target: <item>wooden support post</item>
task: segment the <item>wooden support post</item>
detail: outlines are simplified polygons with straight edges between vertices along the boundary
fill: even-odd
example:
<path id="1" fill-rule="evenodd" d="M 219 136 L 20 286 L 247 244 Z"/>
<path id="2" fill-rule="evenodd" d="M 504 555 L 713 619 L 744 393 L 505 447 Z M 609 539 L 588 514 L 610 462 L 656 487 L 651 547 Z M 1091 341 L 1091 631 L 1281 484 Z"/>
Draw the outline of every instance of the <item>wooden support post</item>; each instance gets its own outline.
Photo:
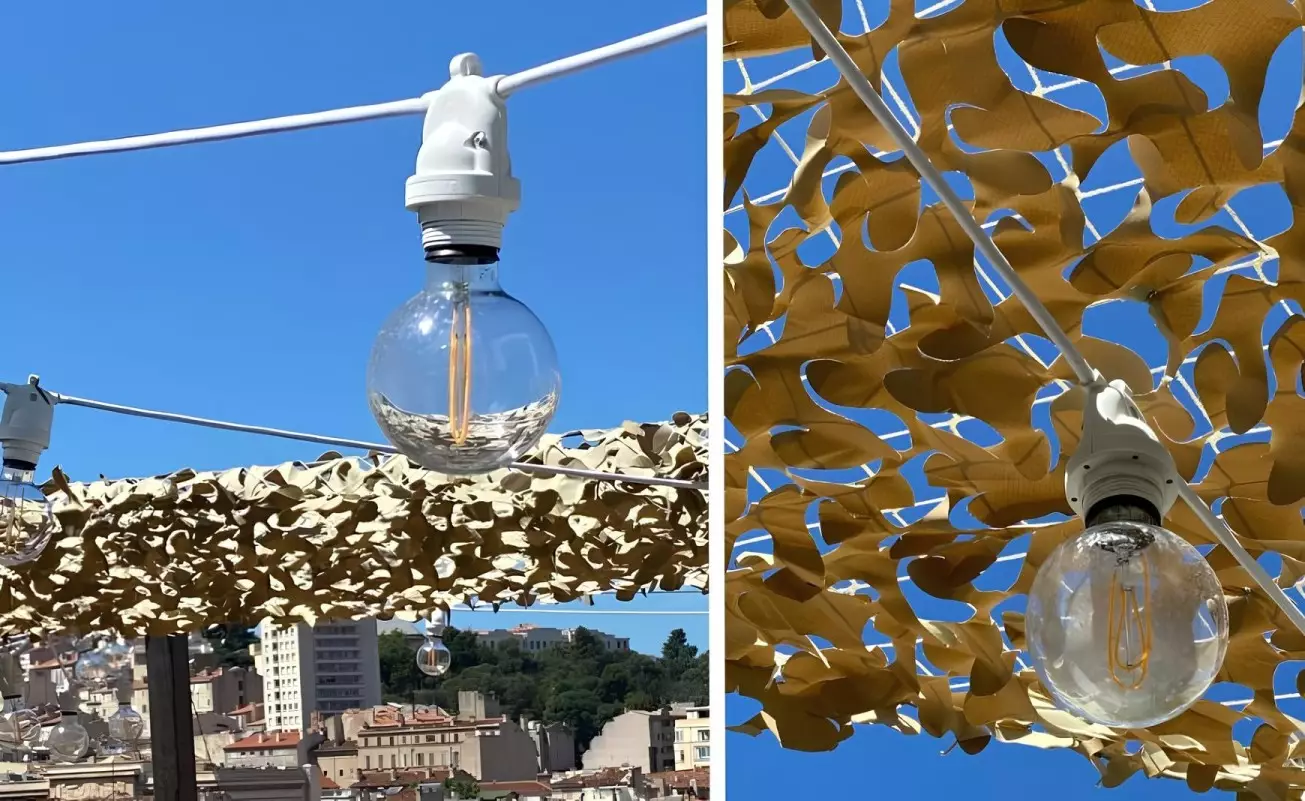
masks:
<path id="1" fill-rule="evenodd" d="M 149 716 L 155 801 L 198 801 L 191 703 L 188 638 L 183 635 L 146 638 L 147 675 L 150 708 Z"/>

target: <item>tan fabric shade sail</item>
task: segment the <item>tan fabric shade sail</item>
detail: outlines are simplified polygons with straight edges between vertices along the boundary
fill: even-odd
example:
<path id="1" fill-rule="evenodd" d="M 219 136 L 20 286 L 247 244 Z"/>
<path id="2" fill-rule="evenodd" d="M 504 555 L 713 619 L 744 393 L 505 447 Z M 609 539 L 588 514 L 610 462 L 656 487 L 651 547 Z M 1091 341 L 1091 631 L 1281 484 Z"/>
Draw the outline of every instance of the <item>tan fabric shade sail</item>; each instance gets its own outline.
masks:
<path id="1" fill-rule="evenodd" d="M 739 436 L 727 458 L 727 683 L 730 690 L 761 701 L 763 711 L 737 730 L 774 733 L 786 748 L 828 751 L 850 736 L 853 723 L 873 723 L 947 739 L 973 754 L 995 740 L 1072 749 L 1092 759 L 1110 787 L 1139 772 L 1183 778 L 1196 791 L 1218 786 L 1266 798 L 1303 797 L 1301 722 L 1282 712 L 1273 679 L 1297 674 L 1305 642 L 1224 549 L 1208 554 L 1231 604 L 1231 643 L 1219 681 L 1233 684 L 1248 706 L 1203 701 L 1176 719 L 1148 730 L 1120 731 L 1086 724 L 1052 707 L 1034 672 L 1016 658 L 1023 642 L 1023 599 L 1041 562 L 1082 522 L 1027 523 L 1055 513 L 1069 515 L 1062 464 L 1079 440 L 1083 393 L 1071 388 L 1049 403 L 1057 442 L 1031 423 L 1035 395 L 1057 381 L 1074 379 L 1061 361 L 1046 366 L 1011 340 L 1040 332 L 1017 299 L 991 304 L 981 287 L 972 245 L 940 204 L 921 208 L 920 181 L 905 162 L 875 158 L 894 144 L 843 80 L 823 92 L 750 88 L 725 100 L 725 202 L 747 218 L 725 235 L 726 414 Z M 1297 392 L 1305 350 L 1305 319 L 1293 314 L 1263 346 L 1266 315 L 1282 301 L 1305 302 L 1305 228 L 1297 225 L 1263 243 L 1209 220 L 1246 186 L 1281 182 L 1297 221 L 1305 214 L 1305 122 L 1299 117 L 1286 141 L 1265 143 L 1257 120 L 1268 62 L 1287 36 L 1303 25 L 1300 8 L 1278 0 L 1214 0 L 1191 10 L 1161 13 L 1116 0 L 969 0 L 924 19 L 911 0 L 892 0 L 888 19 L 868 33 L 839 36 L 874 84 L 893 49 L 920 122 L 920 144 L 939 168 L 969 176 L 974 210 L 1009 260 L 1107 379 L 1125 379 L 1186 477 L 1195 477 L 1203 449 L 1218 441 L 1219 453 L 1197 486 L 1255 554 L 1280 554 L 1284 588 L 1305 576 L 1305 399 Z M 782 0 L 725 0 L 725 58 L 740 60 L 811 48 L 809 37 Z M 1122 141 L 1142 173 L 1141 192 L 1124 222 L 1091 238 L 1077 187 L 1108 148 Z M 1141 356 L 1118 344 L 1082 336 L 1087 307 L 1112 298 L 1145 304 L 1168 349 L 1168 365 L 1156 379 Z M 1099 88 L 1108 119 L 1017 89 L 997 61 L 997 32 L 1028 65 Z M 779 125 L 805 118 L 806 137 L 788 185 L 775 200 L 754 204 L 741 189 Z M 1212 55 L 1227 73 L 1231 96 L 1215 108 L 1202 90 L 1173 68 L 1125 79 L 1111 74 L 1100 48 L 1131 64 L 1157 64 L 1192 55 Z M 1236 274 L 1226 281 L 1211 327 L 1198 333 L 1206 281 L 1236 263 L 1261 264 L 1277 255 L 1277 278 Z M 928 483 L 949 500 L 909 527 L 888 512 L 923 501 L 902 470 L 922 458 Z M 1194 227 L 1180 238 L 1162 238 L 1152 230 L 1153 203 L 1184 192 L 1173 217 Z M 886 440 L 838 408 L 891 412 L 910 436 Z M 964 611 L 947 622 L 925 620 L 909 601 L 904 584 Z M 1188 509 L 1178 506 L 1164 524 L 1200 547 L 1215 542 Z M 938 293 L 898 286 L 901 269 L 927 259 L 938 276 Z M 840 233 L 836 253 L 822 263 L 804 263 L 798 246 L 829 231 Z M 1178 369 L 1198 349 L 1192 386 L 1201 414 L 1179 402 Z M 996 589 L 981 577 L 1002 557 L 1022 564 L 1014 582 Z M 749 471 L 777 471 L 786 479 L 749 504 Z M 1000 444 L 983 448 L 957 432 L 960 419 L 1000 435 Z M 888 326 L 895 288 L 904 290 L 910 325 L 897 331 Z M 831 30 L 847 29 L 842 1 L 816 2 Z M 1060 147 L 1068 155 L 1064 179 L 1034 155 Z M 1267 443 L 1229 440 L 1262 424 L 1273 430 Z M 864 467 L 861 480 L 822 479 L 819 472 Z M 1232 727 L 1249 718 L 1257 725 L 1249 745 L 1238 743 Z M 963 502 L 984 527 L 966 527 L 949 514 Z M 738 345 L 765 328 L 776 335 L 759 350 Z M 766 554 L 733 547 L 744 539 L 768 539 Z M 854 165 L 827 176 L 834 162 Z"/>
<path id="2" fill-rule="evenodd" d="M 327 618 L 421 614 L 441 605 L 468 601 L 488 604 L 569 601 L 611 589 L 626 600 L 643 590 L 706 589 L 708 550 L 704 491 L 506 470 L 475 478 L 452 478 L 413 467 L 405 458 L 363 459 L 326 454 L 320 461 L 199 473 L 187 470 L 155 478 L 72 483 L 57 470 L 49 487 L 63 532 L 36 562 L 12 570 L 0 568 L 0 633 L 114 632 L 127 636 L 180 633 L 223 622 L 296 622 Z M 679 414 L 672 421 L 547 437 L 530 460 L 540 463 L 608 472 L 706 481 L 707 417 Z"/>

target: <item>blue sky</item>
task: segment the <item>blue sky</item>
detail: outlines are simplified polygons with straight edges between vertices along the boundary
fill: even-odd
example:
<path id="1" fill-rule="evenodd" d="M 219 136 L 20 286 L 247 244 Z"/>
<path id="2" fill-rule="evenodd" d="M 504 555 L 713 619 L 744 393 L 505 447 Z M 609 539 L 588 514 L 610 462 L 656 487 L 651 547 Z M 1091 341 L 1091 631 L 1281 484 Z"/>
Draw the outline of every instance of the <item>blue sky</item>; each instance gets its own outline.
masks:
<path id="1" fill-rule="evenodd" d="M 34 372 L 54 391 L 114 402 L 373 441 L 381 437 L 366 406 L 363 376 L 372 339 L 388 313 L 421 288 L 423 269 L 416 218 L 403 208 L 403 189 L 420 145 L 421 117 L 405 117 L 238 141 L 9 167 L 0 172 L 0 252 L 7 347 L 0 351 L 0 380 L 19 381 Z M 58 7 L 31 2 L 7 8 L 0 42 L 0 149 L 15 149 L 194 127 L 415 97 L 444 83 L 451 56 L 474 50 L 490 72 L 510 73 L 702 14 L 702 0 L 620 5 L 589 0 L 558 6 L 516 2 L 367 4 L 328 2 L 178 4 L 152 0 L 124 5 L 80 1 Z M 705 40 L 701 37 L 522 92 L 510 100 L 511 149 L 524 200 L 505 232 L 502 284 L 543 318 L 557 345 L 565 386 L 553 431 L 667 419 L 674 411 L 706 409 Z M 315 458 L 323 447 L 61 408 L 41 474 L 57 463 L 78 480 Z M 538 615 L 541 625 L 588 625 L 631 636 L 636 648 L 653 651 L 671 628 L 684 625 L 695 642 L 706 646 L 706 616 Z M 706 610 L 702 596 L 672 595 L 622 608 Z M 505 625 L 535 618 L 518 614 L 500 616 Z"/>
<path id="2" fill-rule="evenodd" d="M 1099 793 L 1096 770 L 1077 754 L 1037 751 L 1021 746 L 990 746 L 981 756 L 969 757 L 958 751 L 940 757 L 948 744 L 926 736 L 906 737 L 880 727 L 859 727 L 853 737 L 831 753 L 811 754 L 783 750 L 772 736 L 728 735 L 729 792 L 740 797 L 797 790 L 809 797 L 848 792 L 888 797 L 896 792 L 932 799 L 953 791 L 974 799 L 1003 798 L 1026 789 L 1054 786 L 1063 800 L 1085 798 Z M 1111 149 L 1083 181 L 1084 209 L 1103 236 L 1121 222 L 1137 194 L 1139 173 L 1122 144 Z M 1153 367 L 1165 364 L 1165 343 L 1150 322 L 1144 305 L 1128 302 L 1093 307 L 1085 317 L 1085 333 L 1132 347 Z M 1299 90 L 1301 69 L 1299 32 L 1282 46 L 1272 65 L 1260 116 L 1267 142 L 1286 132 Z M 814 93 L 833 85 L 839 77 L 828 61 L 811 67 L 809 50 L 747 60 L 744 65 L 753 83 Z M 1292 218 L 1281 190 L 1268 187 L 1247 190 L 1231 204 L 1255 237 L 1262 239 L 1284 230 Z M 743 188 L 753 200 L 776 201 L 792 175 L 793 161 L 773 139 L 756 161 Z M 1220 67 L 1210 59 L 1182 59 L 1175 64 L 1205 90 L 1214 106 L 1226 99 L 1229 87 Z M 1163 799 L 1192 797 L 1182 782 L 1149 781 L 1136 776 L 1109 796 L 1116 799 Z M 966 606 L 933 599 L 906 583 L 903 588 L 919 615 L 937 620 L 965 620 L 973 612 Z M 1048 94 L 1053 100 L 1100 114 L 1104 107 L 1095 88 L 1067 86 Z M 1018 574 L 1018 561 L 996 564 L 975 583 L 983 589 L 1007 588 Z M 999 56 L 1017 88 L 1031 92 L 1034 79 L 997 36 Z M 1195 229 L 1172 222 L 1175 199 L 1158 203 L 1154 212 L 1156 232 L 1173 238 Z M 873 411 L 838 408 L 839 412 L 866 424 L 886 438 L 901 425 Z M 930 264 L 906 265 L 901 281 L 936 292 L 938 282 Z M 810 112 L 779 127 L 779 133 L 800 158 Z M 727 726 L 749 720 L 760 707 L 752 700 L 731 695 L 726 704 Z M 835 245 L 822 235 L 799 248 L 804 264 L 818 264 L 830 256 Z M 753 500 L 788 481 L 780 472 L 761 470 L 748 489 Z M 735 555 L 745 551 L 770 552 L 770 538 L 761 531 L 745 534 Z M 1249 692 L 1234 685 L 1216 684 L 1207 697 L 1226 702 L 1249 699 Z M 907 466 L 920 502 L 943 494 L 927 485 L 918 463 Z M 913 110 L 894 57 L 887 58 L 884 77 Z M 1286 663 L 1278 670 L 1276 692 L 1292 692 L 1299 663 Z M 845 0 L 843 31 L 858 32 L 862 25 L 857 0 Z M 744 86 L 740 66 L 730 61 L 723 72 L 726 92 L 737 92 Z M 726 225 L 742 242 L 747 242 L 745 215 L 727 210 Z M 983 445 L 996 442 L 984 425 L 961 424 L 960 431 Z M 1041 337 L 1024 338 L 1045 363 L 1055 358 L 1055 349 Z M 895 292 L 892 322 L 899 329 L 909 323 L 901 290 Z M 886 2 L 865 0 L 866 17 L 874 24 L 886 17 Z M 801 223 L 790 208 L 779 215 L 771 234 Z M 1047 427 L 1050 387 L 1032 417 L 1036 425 Z M 760 332 L 741 345 L 744 353 L 762 349 L 771 341 Z M 1266 319 L 1266 333 L 1276 329 L 1290 310 L 1278 308 Z M 1207 301 L 1215 297 L 1229 277 L 1227 273 L 1207 282 Z M 1302 716 L 1305 703 L 1292 699 L 1281 703 L 1286 714 Z M 1239 230 L 1231 214 L 1222 211 L 1211 223 Z M 1247 743 L 1256 724 L 1247 720 L 1233 731 Z M 762 116 L 744 108 L 741 128 L 757 125 Z M 1121 79 L 1146 71 L 1111 62 Z M 1212 323 L 1215 306 L 1208 303 L 1198 332 Z M 858 470 L 824 477 L 830 480 L 856 480 Z M 1198 4 L 1193 3 L 1157 2 L 1162 11 Z M 1059 85 L 1066 79 L 1039 75 L 1043 87 Z M 1007 555 L 1022 552 L 1027 542 L 1018 539 L 1007 548 Z M 897 773 L 872 770 L 880 762 L 901 766 Z M 907 524 L 926 510 L 921 508 L 901 513 Z M 1020 596 L 1001 608 L 1023 609 L 1024 599 Z M 1277 263 L 1268 260 L 1263 270 L 1272 277 Z M 838 176 L 825 177 L 827 197 Z M 931 0 L 919 0 L 917 11 L 936 4 Z M 1249 263 L 1236 272 L 1255 275 Z M 1191 364 L 1181 371 L 1190 384 Z M 741 197 L 726 201 L 729 208 L 741 203 Z M 727 426 L 727 436 L 737 441 L 737 433 Z M 776 337 L 782 333 L 782 321 L 773 328 Z M 1045 163 L 1055 165 L 1054 156 L 1046 154 Z M 850 163 L 839 158 L 829 168 Z M 1177 396 L 1192 407 L 1181 389 Z M 999 278 L 995 288 L 1007 292 Z M 924 202 L 937 202 L 929 192 Z"/>

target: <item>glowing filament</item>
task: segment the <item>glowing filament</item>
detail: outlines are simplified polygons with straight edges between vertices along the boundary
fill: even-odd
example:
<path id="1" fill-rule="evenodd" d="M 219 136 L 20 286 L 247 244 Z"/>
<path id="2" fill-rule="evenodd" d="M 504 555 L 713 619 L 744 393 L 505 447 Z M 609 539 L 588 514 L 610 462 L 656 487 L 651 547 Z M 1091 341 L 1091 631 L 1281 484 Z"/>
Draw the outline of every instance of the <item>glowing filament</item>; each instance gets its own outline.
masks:
<path id="1" fill-rule="evenodd" d="M 1139 587 L 1121 582 L 1118 571 L 1112 574 L 1109 594 L 1107 640 L 1107 662 L 1111 679 L 1123 689 L 1137 690 L 1147 678 L 1153 630 L 1150 597 L 1150 569 L 1146 558 L 1141 556 L 1142 579 L 1139 599 Z"/>
<path id="2" fill-rule="evenodd" d="M 470 305 L 464 301 L 455 305 L 450 333 L 449 362 L 449 420 L 452 439 L 456 445 L 463 445 L 467 441 L 470 431 L 472 379 L 472 326 Z"/>

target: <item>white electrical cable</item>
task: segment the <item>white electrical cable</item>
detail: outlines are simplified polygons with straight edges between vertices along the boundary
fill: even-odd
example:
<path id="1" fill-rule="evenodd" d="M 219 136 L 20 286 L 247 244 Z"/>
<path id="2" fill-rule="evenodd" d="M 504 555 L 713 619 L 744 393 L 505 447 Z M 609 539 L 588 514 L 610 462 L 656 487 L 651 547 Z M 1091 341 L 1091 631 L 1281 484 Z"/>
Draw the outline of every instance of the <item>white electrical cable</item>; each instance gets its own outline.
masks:
<path id="1" fill-rule="evenodd" d="M 709 17 L 703 15 L 600 48 L 565 58 L 503 77 L 496 86 L 498 94 L 505 97 L 519 90 L 602 63 L 642 53 L 698 34 L 706 30 Z"/>
<path id="2" fill-rule="evenodd" d="M 827 54 L 839 72 L 877 120 L 893 138 L 926 185 L 936 192 L 942 202 L 973 243 L 1011 287 L 1012 291 L 1064 358 L 1081 385 L 1089 385 L 1099 380 L 1098 375 L 1034 292 L 1023 281 L 922 150 L 905 130 L 836 37 L 815 11 L 808 0 L 784 0 L 818 46 Z M 1305 616 L 1238 540 L 1234 532 L 1219 519 L 1188 483 L 1178 476 L 1179 494 L 1219 543 L 1229 551 L 1255 582 L 1301 632 L 1305 634 Z"/>
<path id="3" fill-rule="evenodd" d="M 313 128 L 358 121 L 426 113 L 428 97 L 410 99 L 274 118 L 123 138 L 0 152 L 0 165 L 36 162 L 88 155 L 144 150 L 213 141 L 218 141 Z M 637 54 L 681 40 L 705 30 L 708 17 L 704 16 L 678 23 L 612 44 L 503 77 L 496 88 L 503 95 L 610 61 Z"/>
<path id="4" fill-rule="evenodd" d="M 169 412 L 145 409 L 56 393 L 46 390 L 47 394 L 58 403 L 131 416 L 307 442 L 334 447 L 341 447 L 390 454 L 399 453 L 392 445 L 223 421 Z M 588 479 L 705 491 L 710 486 L 708 482 L 666 477 L 610 473 L 579 468 L 522 462 L 514 462 L 509 466 L 520 471 L 562 475 Z"/>

